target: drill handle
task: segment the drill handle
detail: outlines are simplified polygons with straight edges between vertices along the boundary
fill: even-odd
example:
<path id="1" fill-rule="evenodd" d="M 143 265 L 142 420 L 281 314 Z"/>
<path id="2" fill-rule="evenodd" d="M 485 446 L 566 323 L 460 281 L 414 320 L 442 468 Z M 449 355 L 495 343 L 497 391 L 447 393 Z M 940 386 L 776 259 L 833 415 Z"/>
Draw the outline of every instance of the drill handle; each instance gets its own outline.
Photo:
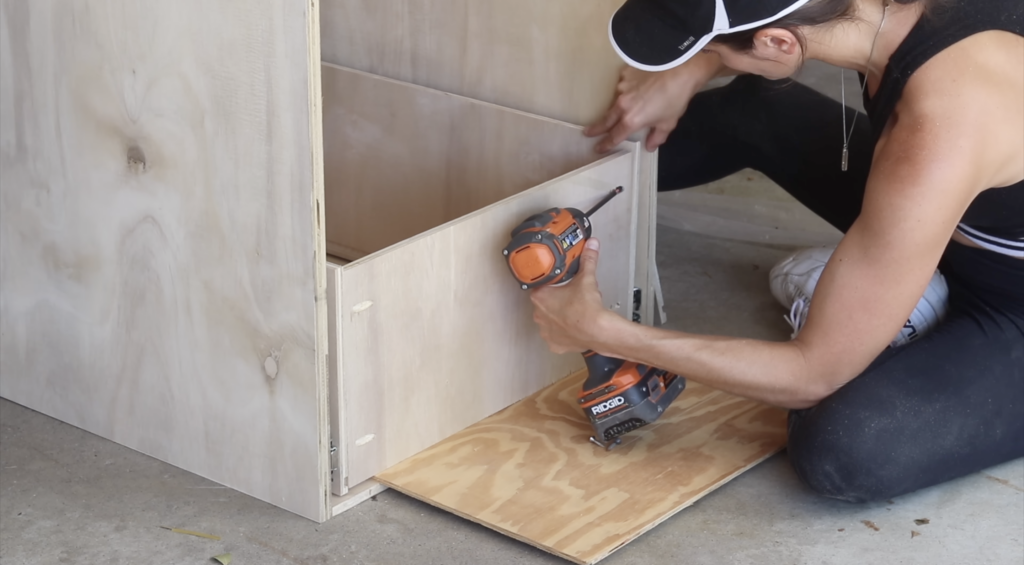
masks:
<path id="1" fill-rule="evenodd" d="M 601 355 L 589 350 L 583 354 L 588 373 L 588 377 L 583 386 L 583 391 L 589 391 L 607 385 L 613 378 L 621 367 L 625 364 L 624 360 Z"/>
<path id="2" fill-rule="evenodd" d="M 512 230 L 511 235 L 513 239 L 522 232 L 531 229 L 536 230 L 541 229 L 560 213 L 560 208 L 551 208 L 540 213 L 532 215 L 517 226 Z"/>

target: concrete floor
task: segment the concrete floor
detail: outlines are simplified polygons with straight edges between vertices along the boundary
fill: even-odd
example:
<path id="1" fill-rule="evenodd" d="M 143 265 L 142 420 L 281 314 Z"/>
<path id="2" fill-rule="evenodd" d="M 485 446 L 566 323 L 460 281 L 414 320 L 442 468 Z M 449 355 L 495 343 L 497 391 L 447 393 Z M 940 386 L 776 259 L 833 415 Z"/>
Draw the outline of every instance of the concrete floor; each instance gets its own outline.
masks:
<path id="1" fill-rule="evenodd" d="M 50 564 L 211 564 L 210 556 L 231 552 L 234 565 L 357 564 L 558 564 L 564 561 L 390 490 L 321 526 L 12 403 L 0 399 L 0 564 L 5 565 Z M 796 480 L 783 453 L 767 460 L 603 561 L 609 565 L 712 564 L 1024 564 L 1024 460 L 1017 460 L 953 482 L 879 504 L 854 505 L 817 498 Z M 783 340 L 790 331 L 767 288 L 768 269 L 793 247 L 837 240 L 838 235 L 757 173 L 743 172 L 709 187 L 664 195 L 659 216 L 659 263 L 672 329 Z M 168 532 L 159 526 L 183 528 L 222 536 L 215 541 Z M 827 90 L 828 69 L 811 68 L 805 80 Z"/>

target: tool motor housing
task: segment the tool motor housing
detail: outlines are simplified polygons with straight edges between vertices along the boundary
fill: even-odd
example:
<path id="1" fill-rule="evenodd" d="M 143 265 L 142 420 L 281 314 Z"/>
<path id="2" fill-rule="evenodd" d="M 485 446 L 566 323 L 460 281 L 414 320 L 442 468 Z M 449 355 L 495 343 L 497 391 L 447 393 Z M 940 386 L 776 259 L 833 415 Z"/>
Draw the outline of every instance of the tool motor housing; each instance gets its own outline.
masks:
<path id="1" fill-rule="evenodd" d="M 580 259 L 586 240 L 592 236 L 592 225 L 586 214 L 576 208 L 552 208 L 528 218 L 511 231 L 511 242 L 502 250 L 514 278 L 519 282 L 522 289 L 526 290 L 569 281 L 578 272 Z"/>

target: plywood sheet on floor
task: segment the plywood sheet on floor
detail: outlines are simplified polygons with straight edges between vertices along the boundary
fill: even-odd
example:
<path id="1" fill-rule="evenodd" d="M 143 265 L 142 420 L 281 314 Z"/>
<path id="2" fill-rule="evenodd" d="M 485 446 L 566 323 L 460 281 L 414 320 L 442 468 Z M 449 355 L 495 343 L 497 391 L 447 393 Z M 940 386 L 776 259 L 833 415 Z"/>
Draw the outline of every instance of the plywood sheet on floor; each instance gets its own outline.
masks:
<path id="1" fill-rule="evenodd" d="M 785 444 L 785 411 L 691 383 L 660 420 L 625 437 L 622 445 L 609 453 L 588 442 L 591 430 L 575 401 L 584 376 L 583 372 L 561 381 L 431 447 L 376 476 L 378 480 L 400 491 L 577 563 L 593 564 L 779 450 Z"/>

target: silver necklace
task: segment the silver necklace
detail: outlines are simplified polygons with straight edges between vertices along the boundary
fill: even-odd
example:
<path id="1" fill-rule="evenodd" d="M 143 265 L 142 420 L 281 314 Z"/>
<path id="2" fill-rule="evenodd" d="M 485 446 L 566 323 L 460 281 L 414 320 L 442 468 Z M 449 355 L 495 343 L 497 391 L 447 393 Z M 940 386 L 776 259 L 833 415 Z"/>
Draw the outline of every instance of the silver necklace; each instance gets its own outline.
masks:
<path id="1" fill-rule="evenodd" d="M 843 122 L 843 146 L 841 164 L 841 171 L 848 171 L 849 154 L 848 147 L 854 131 L 859 112 L 855 112 L 854 118 L 849 130 L 847 130 L 846 121 L 845 73 L 845 69 L 841 69 L 842 114 Z M 867 65 L 869 66 L 874 53 L 878 38 L 886 20 L 887 10 L 890 5 L 888 1 L 884 4 L 882 18 L 871 45 Z M 862 99 L 868 83 L 867 75 L 865 75 L 861 90 L 861 97 Z"/>

